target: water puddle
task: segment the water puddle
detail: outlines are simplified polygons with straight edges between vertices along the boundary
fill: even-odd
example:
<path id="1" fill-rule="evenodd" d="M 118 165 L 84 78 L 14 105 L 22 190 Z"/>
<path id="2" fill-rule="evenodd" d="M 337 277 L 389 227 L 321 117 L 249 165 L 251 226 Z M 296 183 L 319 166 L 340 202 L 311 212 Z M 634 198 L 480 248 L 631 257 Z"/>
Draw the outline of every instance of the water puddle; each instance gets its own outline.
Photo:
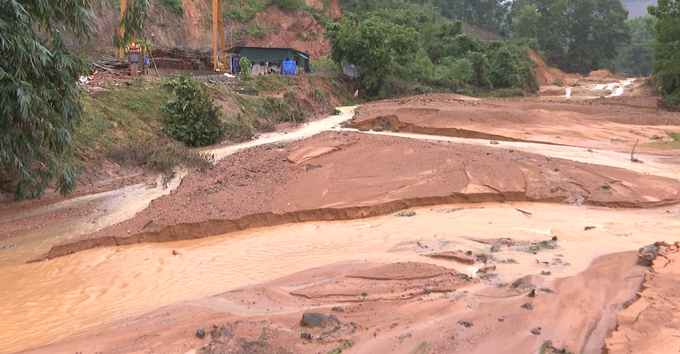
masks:
<path id="1" fill-rule="evenodd" d="M 415 209 L 417 215 L 409 218 L 390 215 L 357 221 L 331 222 L 314 222 L 259 229 L 197 240 L 94 249 L 45 262 L 5 266 L 0 274 L 0 330 L 1 352 L 11 352 L 43 345 L 89 329 L 183 301 L 191 301 L 247 285 L 261 283 L 306 269 L 344 262 L 376 262 L 421 261 L 453 267 L 464 273 L 469 266 L 422 256 L 433 250 L 469 250 L 488 253 L 491 246 L 468 239 L 475 237 L 538 241 L 557 236 L 559 248 L 533 253 L 503 250 L 492 255 L 499 261 L 515 260 L 517 264 L 498 263 L 499 281 L 510 282 L 521 276 L 548 270 L 556 277 L 572 275 L 584 270 L 595 257 L 609 253 L 636 249 L 657 240 L 680 241 L 676 231 L 680 226 L 679 210 L 620 210 L 539 204 L 518 203 L 513 206 L 532 213 L 529 217 L 506 204 L 453 205 Z M 536 262 L 552 262 L 559 257 L 561 264 L 548 265 Z M 585 226 L 597 226 L 592 230 L 584 231 Z"/>

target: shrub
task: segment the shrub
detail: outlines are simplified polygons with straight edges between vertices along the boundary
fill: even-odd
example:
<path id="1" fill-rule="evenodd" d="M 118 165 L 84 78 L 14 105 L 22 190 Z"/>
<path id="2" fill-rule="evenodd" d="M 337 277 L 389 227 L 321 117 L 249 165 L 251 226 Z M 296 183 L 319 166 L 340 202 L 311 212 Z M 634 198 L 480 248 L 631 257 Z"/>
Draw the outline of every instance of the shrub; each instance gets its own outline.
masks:
<path id="1" fill-rule="evenodd" d="M 183 4 L 181 0 L 161 0 L 160 2 L 165 6 L 173 13 L 177 15 L 181 16 L 183 15 L 185 10 Z"/>
<path id="2" fill-rule="evenodd" d="M 176 99 L 168 101 L 162 109 L 162 130 L 170 137 L 183 143 L 188 146 L 205 146 L 216 142 L 224 135 L 225 127 L 220 120 L 221 109 L 213 105 L 213 101 L 205 85 L 196 80 L 184 76 L 180 76 L 164 83 L 164 87 L 175 93 Z"/>
<path id="3" fill-rule="evenodd" d="M 273 0 L 271 4 L 276 4 L 282 10 L 290 11 L 294 11 L 300 9 L 304 3 L 304 1 L 302 0 Z"/>
<path id="4" fill-rule="evenodd" d="M 557 86 L 563 86 L 563 82 L 559 79 L 557 79 L 554 81 L 554 85 Z"/>
<path id="5" fill-rule="evenodd" d="M 266 28 L 264 27 L 255 26 L 251 26 L 246 30 L 246 34 L 249 36 L 259 38 L 264 38 L 266 34 Z"/>

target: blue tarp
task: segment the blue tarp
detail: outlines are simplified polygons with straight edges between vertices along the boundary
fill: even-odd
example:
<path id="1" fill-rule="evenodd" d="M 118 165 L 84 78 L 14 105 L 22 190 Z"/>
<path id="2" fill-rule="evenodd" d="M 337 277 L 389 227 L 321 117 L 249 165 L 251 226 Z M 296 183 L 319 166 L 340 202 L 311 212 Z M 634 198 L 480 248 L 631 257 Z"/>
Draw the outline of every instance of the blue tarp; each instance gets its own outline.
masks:
<path id="1" fill-rule="evenodd" d="M 284 75 L 296 75 L 296 61 L 292 60 L 282 61 L 281 74 Z"/>

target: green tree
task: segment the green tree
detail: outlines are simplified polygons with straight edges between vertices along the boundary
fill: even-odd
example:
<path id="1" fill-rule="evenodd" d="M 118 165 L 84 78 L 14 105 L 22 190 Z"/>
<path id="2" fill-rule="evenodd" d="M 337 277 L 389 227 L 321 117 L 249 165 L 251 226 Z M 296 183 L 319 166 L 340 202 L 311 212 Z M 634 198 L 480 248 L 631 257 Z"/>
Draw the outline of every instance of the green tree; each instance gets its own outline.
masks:
<path id="1" fill-rule="evenodd" d="M 330 58 L 338 64 L 346 62 L 355 64 L 361 69 L 361 84 L 370 96 L 377 94 L 384 80 L 393 71 L 392 59 L 388 45 L 390 38 L 390 26 L 377 17 L 373 16 L 357 23 L 345 16 L 340 23 L 334 23 L 327 27 L 325 35 L 330 39 L 331 45 Z"/>
<path id="2" fill-rule="evenodd" d="M 79 38 L 88 33 L 89 8 L 87 0 L 2 0 L 0 7 L 0 172 L 18 183 L 15 194 L 16 199 L 39 196 L 53 180 L 60 193 L 67 194 L 75 188 L 75 179 L 76 170 L 72 162 L 73 147 L 72 134 L 82 114 L 77 83 L 80 76 L 86 74 L 89 66 L 85 60 L 69 52 L 64 43 L 63 36 L 69 34 Z"/>
<path id="3" fill-rule="evenodd" d="M 558 66 L 564 70 L 574 72 L 588 72 L 602 67 L 616 57 L 617 47 L 629 41 L 629 29 L 625 21 L 628 13 L 619 0 L 514 0 L 508 22 L 513 30 L 513 37 L 518 38 L 536 39 L 541 49 L 547 56 L 549 62 Z M 524 42 L 517 39 L 517 43 Z"/>
<path id="4" fill-rule="evenodd" d="M 680 105 L 680 1 L 676 0 L 659 0 L 657 8 L 650 6 L 648 9 L 649 13 L 659 19 L 656 25 L 656 34 L 657 44 L 655 48 L 654 55 L 653 74 L 660 84 L 660 91 L 665 100 L 671 105 Z"/>
<path id="5" fill-rule="evenodd" d="M 181 142 L 190 147 L 205 146 L 216 142 L 225 134 L 225 128 L 220 119 L 221 110 L 214 105 L 210 94 L 204 84 L 196 80 L 183 76 L 165 82 L 163 86 L 175 93 L 175 99 L 168 101 L 162 109 L 163 118 L 162 130 L 172 138 Z"/>
<path id="6" fill-rule="evenodd" d="M 624 44 L 618 50 L 618 55 L 614 63 L 614 70 L 633 76 L 648 76 L 651 74 L 654 57 L 654 47 L 656 40 L 655 26 L 658 19 L 650 15 L 645 15 L 626 20 L 631 30 L 631 38 L 630 45 Z"/>
<path id="7" fill-rule="evenodd" d="M 119 28 L 124 28 L 124 34 L 122 38 L 118 28 L 114 34 L 114 46 L 117 48 L 126 48 L 135 41 L 144 37 L 144 24 L 150 5 L 148 0 L 128 0 L 125 12 L 120 20 Z"/>
<path id="8" fill-rule="evenodd" d="M 540 32 L 539 22 L 541 17 L 541 13 L 538 10 L 535 4 L 526 4 L 521 10 L 517 24 L 515 28 L 516 35 L 521 38 L 536 38 L 539 36 Z"/>

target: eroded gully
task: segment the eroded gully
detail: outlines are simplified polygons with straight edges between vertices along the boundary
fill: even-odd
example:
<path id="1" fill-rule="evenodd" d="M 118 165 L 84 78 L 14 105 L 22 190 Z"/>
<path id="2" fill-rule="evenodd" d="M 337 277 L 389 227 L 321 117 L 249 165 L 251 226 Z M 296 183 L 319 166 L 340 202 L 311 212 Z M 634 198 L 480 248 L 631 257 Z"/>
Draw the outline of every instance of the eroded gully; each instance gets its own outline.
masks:
<path id="1" fill-rule="evenodd" d="M 417 242 L 442 250 L 465 249 L 487 251 L 485 245 L 469 240 L 482 234 L 486 238 L 509 237 L 518 240 L 542 240 L 556 235 L 560 240 L 560 248 L 540 254 L 547 260 L 558 257 L 570 264 L 551 269 L 554 278 L 582 272 L 594 258 L 604 254 L 634 249 L 658 240 L 676 241 L 680 217 L 677 209 L 620 210 L 544 204 L 517 203 L 513 206 L 532 212 L 530 219 L 509 205 L 491 204 L 440 206 L 416 209 L 417 215 L 411 218 L 400 218 L 390 215 L 355 221 L 306 223 L 251 230 L 197 240 L 94 249 L 45 262 L 27 264 L 22 262 L 47 251 L 52 243 L 74 236 L 91 232 L 129 218 L 146 207 L 149 202 L 179 185 L 180 175 L 165 188 L 136 185 L 103 194 L 72 199 L 57 206 L 63 207 L 101 197 L 106 205 L 106 213 L 68 222 L 4 240 L 18 245 L 10 251 L 0 250 L 0 352 L 14 352 L 39 346 L 110 323 L 183 301 L 198 301 L 202 298 L 250 284 L 260 283 L 305 269 L 343 262 L 367 262 L 422 261 L 453 267 L 473 275 L 476 269 L 423 257 L 423 249 L 394 246 Z M 506 148 L 597 164 L 619 167 L 655 175 L 680 178 L 678 169 L 653 156 L 639 155 L 645 164 L 631 163 L 628 154 L 552 145 L 502 142 L 492 147 Z M 352 117 L 354 107 L 342 108 L 342 114 L 313 122 L 293 132 L 270 134 L 246 143 L 206 150 L 218 159 L 250 146 L 301 139 L 325 130 L 340 129 L 339 124 Z M 516 259 L 519 264 L 508 264 L 499 269 L 499 278 L 507 280 L 536 271 L 535 255 L 521 252 L 509 252 L 502 256 Z M 421 139 L 433 139 L 488 146 L 488 141 L 384 132 L 373 133 Z M 592 231 L 584 232 L 584 226 L 596 226 Z"/>

